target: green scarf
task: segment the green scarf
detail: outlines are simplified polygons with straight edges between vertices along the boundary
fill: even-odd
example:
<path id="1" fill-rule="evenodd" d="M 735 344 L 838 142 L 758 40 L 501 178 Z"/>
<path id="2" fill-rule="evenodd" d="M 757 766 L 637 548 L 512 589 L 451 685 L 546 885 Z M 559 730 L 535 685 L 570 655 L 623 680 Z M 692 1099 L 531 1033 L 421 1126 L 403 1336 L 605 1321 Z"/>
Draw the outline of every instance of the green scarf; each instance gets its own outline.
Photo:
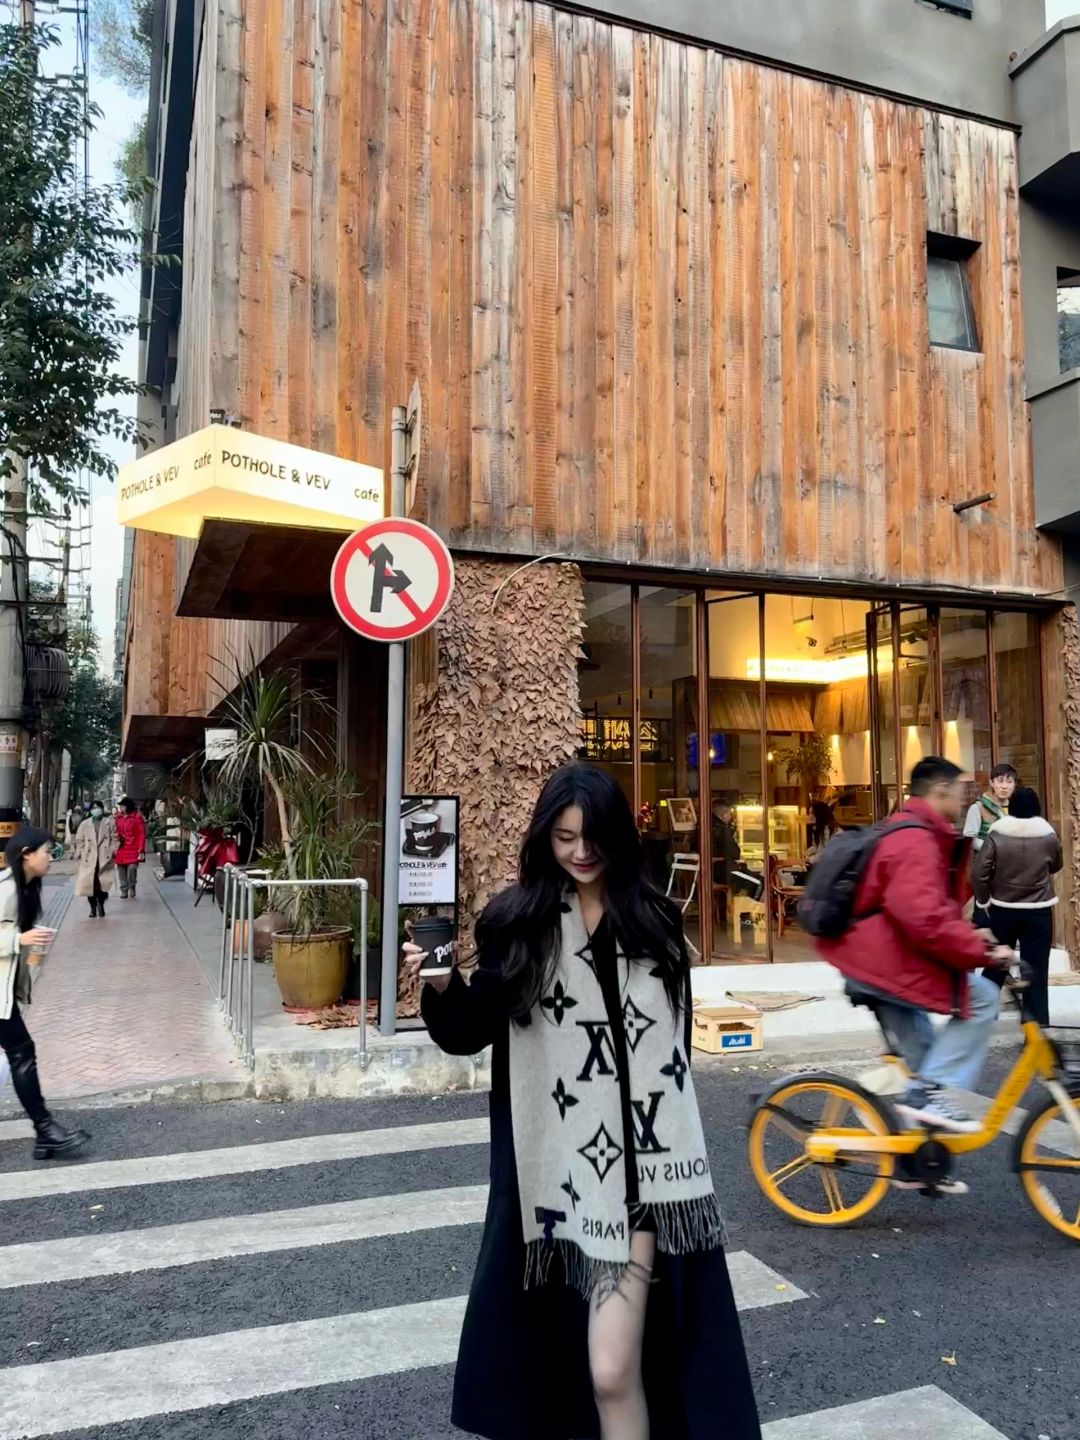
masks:
<path id="1" fill-rule="evenodd" d="M 1006 811 L 992 795 L 984 794 L 979 801 L 981 822 L 979 836 L 980 840 L 985 840 L 991 826 L 1006 815 Z"/>

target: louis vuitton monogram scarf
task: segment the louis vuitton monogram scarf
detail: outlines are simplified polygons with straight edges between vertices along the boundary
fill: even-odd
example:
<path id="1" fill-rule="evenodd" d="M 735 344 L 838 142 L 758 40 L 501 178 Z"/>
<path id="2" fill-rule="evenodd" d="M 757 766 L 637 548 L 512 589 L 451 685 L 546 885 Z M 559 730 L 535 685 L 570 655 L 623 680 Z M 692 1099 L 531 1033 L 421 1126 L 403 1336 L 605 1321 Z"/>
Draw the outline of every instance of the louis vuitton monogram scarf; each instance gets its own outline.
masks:
<path id="1" fill-rule="evenodd" d="M 685 1254 L 723 1244 L 723 1219 L 714 1189 L 684 1041 L 684 1016 L 673 1012 L 661 979 L 650 961 L 631 961 L 617 948 L 621 1022 L 626 1041 L 632 1138 L 624 1134 L 622 1097 L 611 1024 L 577 897 L 569 896 L 562 915 L 559 962 L 527 1026 L 511 1026 L 509 1060 L 513 1134 L 526 1256 L 526 1286 L 545 1281 L 555 1256 L 560 1255 L 568 1281 L 586 1296 L 604 1272 L 617 1274 L 629 1261 L 631 1224 L 627 1198 L 626 1147 L 631 1143 L 636 1164 L 639 1214 L 652 1220 L 660 1253 Z"/>

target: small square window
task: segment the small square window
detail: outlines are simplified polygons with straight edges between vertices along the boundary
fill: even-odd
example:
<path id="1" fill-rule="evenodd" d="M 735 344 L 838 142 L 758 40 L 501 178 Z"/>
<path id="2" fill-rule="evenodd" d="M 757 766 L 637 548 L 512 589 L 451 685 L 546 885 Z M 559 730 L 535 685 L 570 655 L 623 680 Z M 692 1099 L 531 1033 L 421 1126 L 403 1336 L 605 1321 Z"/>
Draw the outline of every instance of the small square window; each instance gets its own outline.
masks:
<path id="1" fill-rule="evenodd" d="M 979 345 L 968 272 L 968 261 L 976 246 L 957 238 L 931 235 L 928 239 L 927 260 L 927 285 L 929 332 L 930 344 L 939 347 L 978 351 Z"/>
<path id="2" fill-rule="evenodd" d="M 1080 367 L 1080 271 L 1059 268 L 1057 272 L 1057 313 L 1060 368 L 1062 372 Z"/>

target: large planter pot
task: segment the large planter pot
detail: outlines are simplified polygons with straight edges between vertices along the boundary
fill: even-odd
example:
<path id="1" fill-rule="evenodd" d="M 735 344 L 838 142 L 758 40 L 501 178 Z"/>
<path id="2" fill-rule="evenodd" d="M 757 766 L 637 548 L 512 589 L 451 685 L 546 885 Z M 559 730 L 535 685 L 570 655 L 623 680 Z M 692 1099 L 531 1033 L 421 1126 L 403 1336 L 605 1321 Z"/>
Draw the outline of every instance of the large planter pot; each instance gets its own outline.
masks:
<path id="1" fill-rule="evenodd" d="M 253 923 L 254 955 L 257 960 L 265 960 L 271 956 L 274 934 L 282 931 L 287 922 L 287 917 L 280 912 L 268 911 L 257 917 Z M 237 920 L 233 922 L 234 949 L 235 953 L 243 952 L 247 942 L 247 921 Z"/>
<path id="2" fill-rule="evenodd" d="M 280 930 L 273 935 L 273 959 L 275 976 L 284 1006 L 289 1009 L 306 1010 L 320 1009 L 336 1003 L 341 997 L 347 975 L 351 950 L 352 934 L 348 928 L 340 927 L 301 938 Z"/>

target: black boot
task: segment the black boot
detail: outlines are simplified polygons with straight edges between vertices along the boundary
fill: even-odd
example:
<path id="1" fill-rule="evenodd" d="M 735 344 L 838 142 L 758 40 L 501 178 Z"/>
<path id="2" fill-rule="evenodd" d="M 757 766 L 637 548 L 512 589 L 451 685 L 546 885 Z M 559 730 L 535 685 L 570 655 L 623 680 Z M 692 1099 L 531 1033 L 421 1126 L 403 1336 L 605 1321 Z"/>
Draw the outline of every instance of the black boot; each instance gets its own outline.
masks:
<path id="1" fill-rule="evenodd" d="M 89 1133 L 81 1130 L 68 1131 L 52 1117 L 43 1099 L 38 1075 L 35 1046 L 31 1040 L 16 1048 L 8 1055 L 13 1089 L 37 1132 L 33 1154 L 35 1159 L 57 1158 L 74 1153 L 90 1139 Z"/>
<path id="2" fill-rule="evenodd" d="M 98 915 L 97 900 L 91 897 L 89 901 L 90 911 L 89 918 L 97 918 Z"/>

